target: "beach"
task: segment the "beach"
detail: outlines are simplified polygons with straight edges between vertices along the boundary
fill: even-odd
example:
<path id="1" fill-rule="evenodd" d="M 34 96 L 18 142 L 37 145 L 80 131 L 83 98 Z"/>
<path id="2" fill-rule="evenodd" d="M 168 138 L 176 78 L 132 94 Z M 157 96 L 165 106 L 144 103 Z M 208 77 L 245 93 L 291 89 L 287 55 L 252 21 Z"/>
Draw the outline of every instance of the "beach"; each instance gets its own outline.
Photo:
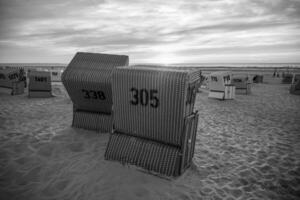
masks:
<path id="1" fill-rule="evenodd" d="M 72 102 L 61 83 L 54 83 L 53 88 L 53 93 L 55 97 L 30 99 L 27 92 L 22 95 L 12 96 L 0 90 L 0 193 L 1 199 L 26 199 L 31 200 L 74 199 L 210 199 L 214 200 L 223 199 L 300 199 L 300 96 L 289 94 L 289 85 L 280 83 L 281 79 L 272 77 L 270 73 L 261 84 L 252 84 L 252 95 L 236 95 L 236 99 L 223 101 L 208 98 L 208 91 L 203 89 L 197 94 L 195 108 L 200 113 L 199 118 L 195 151 L 192 166 L 180 177 L 167 179 L 155 176 L 133 166 L 104 160 L 105 149 L 109 138 L 109 133 L 101 133 L 71 127 L 72 119 Z"/>

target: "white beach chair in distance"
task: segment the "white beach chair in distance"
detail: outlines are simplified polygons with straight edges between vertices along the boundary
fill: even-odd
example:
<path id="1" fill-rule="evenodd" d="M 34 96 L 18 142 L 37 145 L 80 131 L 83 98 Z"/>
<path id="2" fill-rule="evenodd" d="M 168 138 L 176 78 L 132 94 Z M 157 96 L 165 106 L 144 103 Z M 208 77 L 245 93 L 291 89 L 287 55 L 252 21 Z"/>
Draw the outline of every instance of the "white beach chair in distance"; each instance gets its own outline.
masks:
<path id="1" fill-rule="evenodd" d="M 30 70 L 28 73 L 29 80 L 28 91 L 28 97 L 31 98 L 46 98 L 53 97 L 52 92 L 51 80 L 51 76 L 50 72 L 44 71 Z"/>
<path id="2" fill-rule="evenodd" d="M 209 78 L 208 85 L 209 89 L 209 93 L 208 97 L 210 98 L 214 98 L 222 100 L 230 99 L 234 99 L 235 97 L 235 87 L 232 83 L 231 85 L 232 76 L 231 72 L 223 71 L 219 71 L 221 72 L 214 72 L 210 74 L 208 80 Z"/>

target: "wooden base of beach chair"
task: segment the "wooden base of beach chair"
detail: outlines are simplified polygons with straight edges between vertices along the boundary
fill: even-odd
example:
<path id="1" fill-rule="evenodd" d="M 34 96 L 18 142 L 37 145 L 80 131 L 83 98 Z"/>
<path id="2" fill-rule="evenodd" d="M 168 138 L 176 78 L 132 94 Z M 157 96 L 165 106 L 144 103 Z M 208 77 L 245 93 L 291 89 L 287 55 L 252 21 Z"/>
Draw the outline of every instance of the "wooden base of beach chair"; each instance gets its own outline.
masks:
<path id="1" fill-rule="evenodd" d="M 35 91 L 29 90 L 28 97 L 31 98 L 46 98 L 53 97 L 52 92 L 50 91 Z"/>
<path id="2" fill-rule="evenodd" d="M 226 85 L 225 88 L 225 90 L 223 91 L 210 90 L 209 93 L 208 98 L 213 98 L 222 100 L 233 99 L 235 98 L 235 86 L 231 85 Z"/>
<path id="3" fill-rule="evenodd" d="M 95 113 L 82 111 L 78 111 L 74 110 L 73 115 L 73 119 L 72 126 L 77 128 L 81 128 L 89 130 L 94 130 L 104 132 L 111 132 L 113 124 L 113 122 L 112 115 L 107 114 Z"/>
<path id="4" fill-rule="evenodd" d="M 122 163 L 132 164 L 150 171 L 153 172 L 168 176 L 178 176 L 184 172 L 191 164 L 194 153 L 194 149 L 196 137 L 198 118 L 198 113 L 194 113 L 194 114 L 186 118 L 185 127 L 182 144 L 181 146 L 177 146 L 155 141 L 126 134 L 119 132 L 115 132 L 111 134 L 106 150 L 105 155 L 105 160 L 111 160 L 118 161 Z"/>
<path id="5" fill-rule="evenodd" d="M 19 95 L 24 93 L 25 83 L 22 81 L 18 82 L 13 82 L 12 85 L 12 90 L 11 94 L 14 95 Z"/>

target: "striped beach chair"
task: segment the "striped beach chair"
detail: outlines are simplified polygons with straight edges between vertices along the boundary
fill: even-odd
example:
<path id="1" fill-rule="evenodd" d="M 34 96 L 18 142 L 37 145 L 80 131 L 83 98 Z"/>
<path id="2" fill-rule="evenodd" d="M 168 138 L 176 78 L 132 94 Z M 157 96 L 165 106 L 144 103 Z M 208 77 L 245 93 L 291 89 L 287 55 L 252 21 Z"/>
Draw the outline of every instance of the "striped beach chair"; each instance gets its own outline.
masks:
<path id="1" fill-rule="evenodd" d="M 24 93 L 25 83 L 24 78 L 23 69 L 19 68 L 11 67 L 10 68 L 6 68 L 0 69 L 0 88 L 2 88 L 7 92 L 8 92 L 12 95 L 17 95 L 22 94 Z"/>
<path id="2" fill-rule="evenodd" d="M 292 82 L 290 88 L 290 93 L 293 94 L 300 95 L 300 74 L 294 74 L 293 77 Z"/>
<path id="3" fill-rule="evenodd" d="M 114 109 L 114 131 L 110 136 L 105 155 L 106 160 L 113 160 L 138 166 L 150 171 L 164 175 L 171 176 L 177 176 L 181 174 L 190 166 L 194 152 L 194 147 L 195 143 L 198 118 L 198 113 L 193 111 L 197 90 L 199 75 L 197 70 L 180 70 L 157 67 L 154 68 L 141 66 L 117 68 L 113 75 L 112 81 Z"/>
<path id="4" fill-rule="evenodd" d="M 112 73 L 117 66 L 128 66 L 129 59 L 128 56 L 122 55 L 116 55 L 93 53 L 78 52 L 71 61 L 65 70 L 62 75 L 62 81 L 73 103 L 73 119 L 72 126 L 87 129 L 107 132 L 112 130 L 112 100 L 111 77 Z"/>
<path id="5" fill-rule="evenodd" d="M 28 97 L 31 98 L 44 98 L 53 97 L 52 92 L 51 80 L 51 76 L 50 72 L 45 71 L 41 71 L 31 70 L 28 73 L 29 80 L 28 91 Z"/>
<path id="6" fill-rule="evenodd" d="M 251 84 L 248 76 L 246 75 L 233 75 L 232 79 L 232 83 L 235 87 L 236 91 L 236 94 L 251 94 Z"/>

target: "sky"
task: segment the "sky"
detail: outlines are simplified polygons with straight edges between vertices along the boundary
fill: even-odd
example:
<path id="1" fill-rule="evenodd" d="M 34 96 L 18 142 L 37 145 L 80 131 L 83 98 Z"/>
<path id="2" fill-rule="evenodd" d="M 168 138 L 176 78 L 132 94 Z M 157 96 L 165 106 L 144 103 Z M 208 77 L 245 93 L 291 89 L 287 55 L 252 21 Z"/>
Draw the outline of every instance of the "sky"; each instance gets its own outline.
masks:
<path id="1" fill-rule="evenodd" d="M 160 63 L 164 64 L 179 63 L 279 63 L 300 62 L 300 0 L 49 0 L 0 0 L 0 63 L 69 63 L 77 51 L 85 52 L 106 53 L 128 55 L 132 64 L 141 63 Z"/>

